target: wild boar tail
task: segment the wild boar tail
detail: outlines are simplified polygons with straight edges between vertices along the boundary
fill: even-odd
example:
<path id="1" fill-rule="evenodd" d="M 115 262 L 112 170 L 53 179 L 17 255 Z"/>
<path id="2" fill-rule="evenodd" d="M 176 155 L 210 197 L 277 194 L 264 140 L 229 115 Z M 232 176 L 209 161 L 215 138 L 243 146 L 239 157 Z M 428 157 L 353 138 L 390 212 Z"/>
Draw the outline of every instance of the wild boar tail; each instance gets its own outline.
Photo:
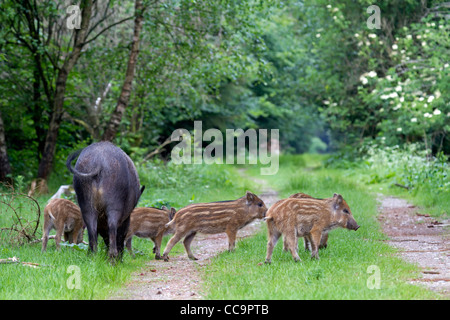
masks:
<path id="1" fill-rule="evenodd" d="M 51 220 L 55 221 L 53 220 L 56 220 L 54 216 L 52 214 L 50 210 L 48 212 L 51 219 Z"/>
<path id="2" fill-rule="evenodd" d="M 175 219 L 172 219 L 169 223 L 165 224 L 166 229 L 167 228 L 171 228 L 175 223 Z"/>
<path id="3" fill-rule="evenodd" d="M 93 172 L 89 173 L 86 173 L 80 172 L 74 168 L 71 164 L 72 161 L 79 156 L 79 155 L 83 150 L 84 149 L 79 149 L 81 150 L 78 150 L 69 155 L 67 159 L 66 164 L 67 167 L 70 172 L 78 177 L 83 178 L 90 178 L 95 176 L 100 172 L 100 168 L 96 168 Z"/>
<path id="4" fill-rule="evenodd" d="M 263 218 L 264 221 L 272 221 L 273 219 L 273 217 L 269 217 L 265 216 L 267 217 Z"/>

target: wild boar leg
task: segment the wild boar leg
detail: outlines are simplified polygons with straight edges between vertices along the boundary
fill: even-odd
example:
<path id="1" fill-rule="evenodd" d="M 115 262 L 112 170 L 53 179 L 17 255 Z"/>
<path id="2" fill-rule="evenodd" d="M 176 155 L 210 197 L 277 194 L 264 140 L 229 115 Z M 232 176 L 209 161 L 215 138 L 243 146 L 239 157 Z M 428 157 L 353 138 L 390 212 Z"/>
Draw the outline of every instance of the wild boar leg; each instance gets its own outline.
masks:
<path id="1" fill-rule="evenodd" d="M 131 256 L 134 258 L 135 256 L 132 250 L 132 236 L 131 236 L 127 238 L 126 237 L 125 244 L 126 242 L 126 247 L 129 251 Z"/>
<path id="2" fill-rule="evenodd" d="M 160 232 L 155 238 L 152 238 L 153 243 L 154 241 L 154 246 L 153 251 L 155 254 L 155 259 L 160 261 L 161 257 L 160 251 L 162 239 L 163 238 L 164 232 Z"/>
<path id="3" fill-rule="evenodd" d="M 265 261 L 266 265 L 271 263 L 271 259 L 273 252 L 273 250 L 281 234 L 278 230 L 276 230 L 274 225 L 272 221 L 267 221 L 268 231 L 268 235 L 267 252 Z"/>
<path id="4" fill-rule="evenodd" d="M 116 241 L 118 253 L 120 258 L 123 254 L 125 241 L 126 234 L 127 235 L 130 223 L 130 215 L 126 220 L 122 222 L 122 223 L 118 228 L 117 230 Z"/>
<path id="5" fill-rule="evenodd" d="M 44 221 L 43 235 L 42 246 L 42 252 L 46 251 L 47 244 L 49 237 L 49 233 L 53 226 L 53 224 L 50 219 Z"/>
<path id="6" fill-rule="evenodd" d="M 83 237 L 84 233 L 83 231 L 84 231 L 82 222 L 80 221 L 81 226 L 78 232 L 77 239 L 77 244 L 80 243 L 84 242 L 83 241 Z"/>
<path id="7" fill-rule="evenodd" d="M 293 229 L 285 235 L 285 239 L 289 250 L 294 259 L 295 262 L 301 261 L 297 251 L 298 251 L 298 238 L 295 229 Z"/>
<path id="8" fill-rule="evenodd" d="M 326 248 L 327 248 L 328 232 L 323 232 L 322 235 L 320 242 L 319 249 Z"/>
<path id="9" fill-rule="evenodd" d="M 165 262 L 169 261 L 169 259 L 168 255 L 175 244 L 179 241 L 180 241 L 184 234 L 180 232 L 175 232 L 175 233 L 168 242 L 165 249 L 163 253 L 163 258 Z"/>
<path id="10" fill-rule="evenodd" d="M 64 230 L 64 221 L 58 221 L 56 227 L 56 233 L 55 240 L 56 248 L 59 252 L 60 248 L 60 244 L 61 240 Z"/>
<path id="11" fill-rule="evenodd" d="M 289 251 L 288 246 L 286 239 L 286 237 L 283 237 L 283 251 L 287 251 L 285 252 Z"/>
<path id="12" fill-rule="evenodd" d="M 47 244 L 49 237 L 50 236 L 46 233 L 44 233 L 42 242 L 42 247 L 41 252 L 45 252 L 46 250 Z"/>
<path id="13" fill-rule="evenodd" d="M 193 260 L 198 260 L 193 254 L 190 248 L 191 243 L 194 238 L 196 234 L 196 232 L 192 232 L 187 235 L 186 236 L 183 242 L 184 246 L 189 258 Z"/>
<path id="14" fill-rule="evenodd" d="M 161 237 L 158 236 L 160 235 L 156 235 L 156 237 L 149 239 L 152 239 L 153 243 L 153 250 L 152 250 L 155 255 L 155 259 L 157 260 L 161 260 L 161 254 L 159 250 L 160 250 L 161 246 L 162 236 L 163 236 L 161 232 Z"/>
<path id="15" fill-rule="evenodd" d="M 83 239 L 83 235 L 82 231 L 83 229 L 83 225 L 82 221 L 81 221 L 74 223 L 74 226 L 71 237 L 72 237 L 72 243 L 77 243 L 75 244 L 81 243 Z"/>
<path id="16" fill-rule="evenodd" d="M 95 252 L 97 251 L 97 240 L 98 236 L 97 223 L 97 212 L 93 209 L 88 206 L 86 207 L 88 208 L 82 208 L 81 210 L 84 214 L 83 213 L 83 218 L 85 221 L 88 233 L 89 245 L 90 251 Z"/>
<path id="17" fill-rule="evenodd" d="M 226 233 L 228 237 L 229 245 L 229 249 L 228 249 L 230 252 L 234 250 L 235 246 L 237 230 L 233 228 L 234 229 L 228 229 L 227 227 L 226 232 Z"/>
<path id="18" fill-rule="evenodd" d="M 127 230 L 128 230 L 130 218 L 129 217 L 119 225 L 119 219 L 123 216 L 122 209 L 110 209 L 107 211 L 108 221 L 108 227 L 109 249 L 108 254 L 111 259 L 114 259 L 122 255 L 124 246 L 124 242 Z"/>
<path id="19" fill-rule="evenodd" d="M 319 260 L 319 258 L 318 251 L 321 239 L 322 232 L 319 230 L 311 230 L 310 236 L 311 246 L 311 253 L 312 253 L 311 257 L 315 259 Z"/>
<path id="20" fill-rule="evenodd" d="M 151 238 L 152 242 L 153 240 L 154 246 L 152 250 L 153 253 L 156 253 L 156 239 L 155 238 Z"/>
<path id="21" fill-rule="evenodd" d="M 108 254 L 110 258 L 115 258 L 118 256 L 117 243 L 116 244 L 117 238 L 117 223 L 116 219 L 109 219 L 108 223 L 109 235 L 109 247 Z"/>
<path id="22" fill-rule="evenodd" d="M 304 247 L 305 251 L 311 251 L 311 242 L 309 236 L 305 236 L 304 239 Z"/>

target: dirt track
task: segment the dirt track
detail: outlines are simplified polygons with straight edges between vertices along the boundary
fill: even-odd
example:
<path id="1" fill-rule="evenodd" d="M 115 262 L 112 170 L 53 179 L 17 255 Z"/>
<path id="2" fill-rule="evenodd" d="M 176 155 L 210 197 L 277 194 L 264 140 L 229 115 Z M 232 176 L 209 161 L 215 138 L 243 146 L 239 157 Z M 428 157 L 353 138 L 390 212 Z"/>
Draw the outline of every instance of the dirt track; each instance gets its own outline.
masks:
<path id="1" fill-rule="evenodd" d="M 449 220 L 440 222 L 426 214 L 419 213 L 419 208 L 410 204 L 405 200 L 392 197 L 379 196 L 380 208 L 379 207 L 380 214 L 378 218 L 383 228 L 384 233 L 388 235 L 390 239 L 388 243 L 392 246 L 399 249 L 399 255 L 405 260 L 417 265 L 421 268 L 421 277 L 416 279 L 410 279 L 411 283 L 424 286 L 430 289 L 440 293 L 446 298 L 450 298 L 450 244 Z"/>

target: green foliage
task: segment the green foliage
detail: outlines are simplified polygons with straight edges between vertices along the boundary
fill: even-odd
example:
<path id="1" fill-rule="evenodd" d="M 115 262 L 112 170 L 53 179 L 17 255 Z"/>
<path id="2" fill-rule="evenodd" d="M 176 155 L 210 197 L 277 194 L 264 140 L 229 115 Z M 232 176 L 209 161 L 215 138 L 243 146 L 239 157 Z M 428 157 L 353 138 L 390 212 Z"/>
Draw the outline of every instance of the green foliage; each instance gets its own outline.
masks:
<path id="1" fill-rule="evenodd" d="M 202 120 L 204 128 L 253 128 L 280 129 L 281 149 L 287 152 L 323 152 L 356 148 L 366 139 L 381 138 L 390 146 L 413 142 L 424 142 L 434 155 L 450 151 L 449 128 L 449 31 L 445 16 L 448 10 L 438 1 L 427 2 L 392 0 L 378 4 L 381 10 L 382 28 L 372 30 L 367 27 L 367 7 L 373 3 L 367 0 L 316 0 L 273 2 L 248 1 L 238 2 L 229 0 L 216 2 L 182 0 L 171 2 L 146 3 L 139 55 L 129 104 L 122 119 L 119 132 L 115 142 L 127 152 L 141 158 L 166 139 L 177 128 L 192 129 L 193 120 Z M 70 48 L 71 31 L 65 27 L 65 8 L 46 0 L 30 10 L 39 29 L 37 33 L 29 23 L 28 2 L 5 1 L 1 3 L 0 20 L 7 26 L 0 31 L 1 113 L 4 121 L 8 153 L 14 175 L 23 175 L 27 183 L 36 176 L 38 164 L 44 152 L 44 143 L 50 120 L 53 93 L 59 65 Z M 95 8 L 95 19 L 106 18 L 93 24 L 90 39 L 96 38 L 83 48 L 83 52 L 67 80 L 64 119 L 60 127 L 54 165 L 56 184 L 69 177 L 64 173 L 64 161 L 69 151 L 99 139 L 116 105 L 123 81 L 132 33 L 131 24 L 116 22 L 133 16 L 133 2 L 112 2 Z M 48 28 L 42 28 L 44 20 L 49 23 Z"/>
<path id="2" fill-rule="evenodd" d="M 419 145 L 413 144 L 401 148 L 397 146 L 393 147 L 385 147 L 374 145 L 369 148 L 367 154 L 364 159 L 365 163 L 375 174 L 377 178 L 369 183 L 379 183 L 383 181 L 391 181 L 402 185 L 410 189 L 415 189 L 428 185 L 435 190 L 436 193 L 442 193 L 450 192 L 450 179 L 449 177 L 450 169 L 446 158 L 441 151 L 436 157 L 429 156 L 426 150 L 421 149 Z"/>
<path id="3" fill-rule="evenodd" d="M 326 167 L 334 170 L 338 169 L 343 170 L 344 174 L 352 177 L 357 181 L 369 185 L 369 189 L 386 192 L 408 198 L 415 204 L 424 208 L 427 212 L 437 216 L 448 216 L 450 204 L 450 169 L 448 159 L 441 151 L 435 156 L 431 155 L 429 150 L 419 143 L 399 146 L 387 146 L 381 138 L 378 142 L 369 141 L 356 151 L 346 154 L 342 152 L 328 158 L 325 162 Z"/>

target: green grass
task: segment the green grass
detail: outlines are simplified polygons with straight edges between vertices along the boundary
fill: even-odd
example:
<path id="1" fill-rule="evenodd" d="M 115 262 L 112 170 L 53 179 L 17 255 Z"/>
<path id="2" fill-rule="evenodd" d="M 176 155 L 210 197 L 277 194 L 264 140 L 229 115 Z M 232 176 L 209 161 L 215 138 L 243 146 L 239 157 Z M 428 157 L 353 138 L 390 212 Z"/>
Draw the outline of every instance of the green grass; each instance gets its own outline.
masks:
<path id="1" fill-rule="evenodd" d="M 123 261 L 113 266 L 109 263 L 103 240 L 99 236 L 99 250 L 97 254 L 91 254 L 84 250 L 80 250 L 66 246 L 61 246 L 61 252 L 56 251 L 54 240 L 49 240 L 47 252 L 41 254 L 41 243 L 23 245 L 19 246 L 11 244 L 8 239 L 0 236 L 0 259 L 16 257 L 23 262 L 30 262 L 39 264 L 39 268 L 34 268 L 20 264 L 0 264 L 0 299 L 105 299 L 123 286 L 126 282 L 131 280 L 132 273 L 138 271 L 149 261 L 155 259 L 152 251 L 153 243 L 148 239 L 133 238 L 133 247 L 137 257 L 133 259 L 127 251 L 123 254 Z M 193 202 L 202 202 L 235 199 L 244 195 L 246 190 L 252 186 L 242 179 L 235 168 L 230 166 L 165 166 L 159 163 L 152 163 L 146 166 L 137 168 L 141 179 L 141 183 L 146 185 L 146 189 L 138 206 L 159 206 L 164 203 L 173 206 L 178 209 Z M 0 203 L 0 227 L 9 227 L 13 222 L 10 210 Z M 21 216 L 32 218 L 33 214 L 32 210 L 22 198 L 13 204 L 17 207 L 21 207 L 20 212 Z M 80 289 L 71 288 L 75 274 L 71 271 L 70 266 L 76 266 L 79 271 Z M 172 255 L 184 254 L 183 244 L 177 244 L 171 252 Z M 38 198 L 42 213 L 49 196 L 42 196 Z M 41 216 L 39 228 L 37 234 L 38 238 L 42 236 L 42 231 L 43 216 Z M 162 249 L 164 248 L 169 236 L 163 238 Z M 87 232 L 83 238 L 87 241 Z M 55 233 L 54 229 L 51 234 Z"/>
<path id="2" fill-rule="evenodd" d="M 62 247 L 61 252 L 57 252 L 54 247 L 50 245 L 46 253 L 40 253 L 41 245 L 26 245 L 19 248 L 11 248 L 3 247 L 0 252 L 2 258 L 15 256 L 23 262 L 31 262 L 40 264 L 39 268 L 33 268 L 19 264 L 0 264 L 0 299 L 105 299 L 110 292 L 129 279 L 130 273 L 142 265 L 142 258 L 132 259 L 128 254 L 124 254 L 124 262 L 115 267 L 108 262 L 105 251 L 101 251 L 97 254 L 88 254 L 84 251 L 78 251 L 72 248 Z M 75 266 L 79 268 L 79 281 L 80 287 L 71 289 L 71 280 L 74 273 L 70 272 L 69 266 Z"/>
<path id="3" fill-rule="evenodd" d="M 272 176 L 257 176 L 267 180 L 273 188 L 279 191 L 281 199 L 297 192 L 304 192 L 317 197 L 332 197 L 334 192 L 342 194 L 349 205 L 356 220 L 361 227 L 357 232 L 340 229 L 330 232 L 328 249 L 319 250 L 320 260 L 312 260 L 309 253 L 304 251 L 302 240 L 299 241 L 301 262 L 295 263 L 290 253 L 284 252 L 281 239 L 276 245 L 270 266 L 264 264 L 267 240 L 265 227 L 254 237 L 240 241 L 235 252 L 220 254 L 210 265 L 205 268 L 204 277 L 209 289 L 207 298 L 212 299 L 424 299 L 437 298 L 436 294 L 419 287 L 408 284 L 407 280 L 419 276 L 418 268 L 394 256 L 395 250 L 385 244 L 386 236 L 382 234 L 377 220 L 376 201 L 373 193 L 353 179 L 346 177 L 344 170 L 317 169 L 320 157 L 309 157 L 303 161 L 307 167 L 298 166 L 302 161 L 287 160 L 292 163 L 281 167 L 278 173 Z M 370 289 L 367 284 L 375 276 L 369 266 L 376 266 L 380 273 L 380 289 Z M 250 168 L 248 173 L 256 176 L 258 172 L 256 168 Z"/>

